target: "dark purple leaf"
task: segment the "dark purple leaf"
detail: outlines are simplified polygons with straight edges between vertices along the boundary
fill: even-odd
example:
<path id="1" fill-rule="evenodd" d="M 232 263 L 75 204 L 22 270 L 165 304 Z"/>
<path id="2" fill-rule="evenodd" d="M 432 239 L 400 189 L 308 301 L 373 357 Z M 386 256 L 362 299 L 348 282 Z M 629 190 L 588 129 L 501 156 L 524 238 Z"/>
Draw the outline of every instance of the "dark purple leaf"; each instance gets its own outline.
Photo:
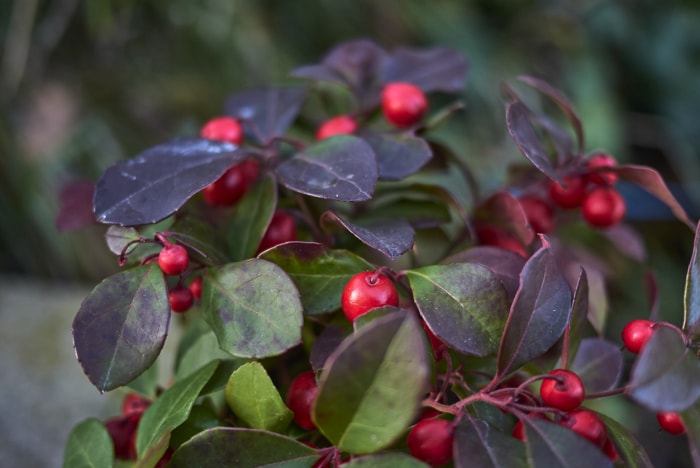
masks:
<path id="1" fill-rule="evenodd" d="M 513 302 L 501 341 L 498 359 L 499 375 L 505 375 L 545 352 L 558 341 L 568 322 L 571 309 L 571 290 L 557 263 L 556 259 L 549 246 L 545 244 L 526 263 L 520 275 L 520 286 Z"/>
<path id="2" fill-rule="evenodd" d="M 379 171 L 379 179 L 384 180 L 399 180 L 415 173 L 431 159 L 432 152 L 427 142 L 421 138 L 404 134 L 381 134 L 368 132 L 361 135 L 373 149 L 376 155 Z"/>
<path id="3" fill-rule="evenodd" d="M 684 304 L 684 329 L 691 332 L 695 337 L 700 327 L 700 259 L 699 255 L 700 245 L 700 222 L 695 233 L 692 256 L 688 267 L 685 285 Z"/>
<path id="4" fill-rule="evenodd" d="M 622 374 L 623 366 L 623 359 L 620 346 L 601 338 L 594 337 L 583 339 L 569 369 L 580 376 L 584 383 L 586 393 L 597 393 L 607 391 L 616 387 Z"/>
<path id="5" fill-rule="evenodd" d="M 690 227 L 695 230 L 695 223 L 690 220 L 684 209 L 672 194 L 661 176 L 656 170 L 646 166 L 634 165 L 621 165 L 616 167 L 610 168 L 610 170 L 615 172 L 622 179 L 634 183 L 653 195 L 666 205 L 678 219 Z"/>
<path id="6" fill-rule="evenodd" d="M 633 367 L 627 389 L 627 393 L 639 403 L 655 411 L 682 411 L 694 404 L 700 397 L 700 363 L 694 351 L 686 346 L 682 337 L 675 330 L 662 326 L 656 327 L 651 338 L 643 348 Z"/>
<path id="7" fill-rule="evenodd" d="M 247 132 L 256 138 L 259 143 L 266 144 L 276 137 L 283 136 L 298 114 L 306 97 L 306 87 L 268 87 L 249 89 L 229 96 L 224 103 L 224 109 L 226 114 L 241 120 Z"/>
<path id="8" fill-rule="evenodd" d="M 562 163 L 566 163 L 573 153 L 573 142 L 571 136 L 551 119 L 541 114 L 532 114 L 533 120 L 545 131 L 557 153 L 558 161 Z"/>
<path id="9" fill-rule="evenodd" d="M 421 88 L 424 92 L 441 91 L 452 93 L 460 93 L 464 89 L 468 67 L 465 57 L 455 50 L 447 48 L 415 49 L 400 48 L 395 51 L 387 62 L 382 75 L 382 83 L 397 82 L 409 82 Z"/>
<path id="10" fill-rule="evenodd" d="M 609 438 L 613 443 L 625 467 L 634 468 L 653 468 L 653 465 L 643 446 L 637 441 L 630 430 L 615 420 L 603 414 L 598 413 L 599 416 L 605 424 Z"/>
<path id="11" fill-rule="evenodd" d="M 364 140 L 353 136 L 342 135 L 317 142 L 279 165 L 275 170 L 280 182 L 291 190 L 319 198 L 353 202 L 369 200 L 372 196 L 378 176 L 376 156 L 373 150 Z"/>
<path id="12" fill-rule="evenodd" d="M 530 226 L 520 203 L 514 196 L 507 192 L 501 191 L 497 192 L 481 203 L 474 213 L 474 219 L 476 223 L 481 223 L 498 228 L 504 232 L 512 235 L 519 240 L 525 245 L 529 245 L 534 239 L 535 234 Z"/>
<path id="13" fill-rule="evenodd" d="M 508 103 L 506 110 L 506 120 L 508 131 L 510 135 L 516 143 L 523 155 L 533 163 L 536 168 L 553 180 L 561 183 L 554 167 L 539 138 L 531 121 L 534 115 L 519 99 Z"/>
<path id="14" fill-rule="evenodd" d="M 518 440 L 497 430 L 485 421 L 467 416 L 462 419 L 456 429 L 454 441 L 454 459 L 455 467 L 459 468 L 474 467 L 495 468 L 504 467 L 526 467 L 525 446 Z"/>
<path id="15" fill-rule="evenodd" d="M 151 148 L 130 160 L 119 162 L 106 170 L 97 183 L 94 201 L 95 214 L 99 222 L 129 226 L 154 223 L 174 213 L 192 196 L 219 177 L 225 170 L 243 159 L 245 155 L 232 144 L 197 138 L 178 138 Z"/>
<path id="16" fill-rule="evenodd" d="M 323 331 L 317 336 L 310 353 L 310 362 L 314 371 L 318 371 L 323 369 L 328 358 L 332 353 L 352 331 L 352 328 L 335 323 L 331 323 L 323 329 Z"/>
<path id="17" fill-rule="evenodd" d="M 578 142 L 578 152 L 581 153 L 584 148 L 584 136 L 583 127 L 579 117 L 573 106 L 568 99 L 561 91 L 545 81 L 535 77 L 524 75 L 519 75 L 517 79 L 533 87 L 549 97 L 559 106 L 573 126 Z"/>
<path id="18" fill-rule="evenodd" d="M 575 355 L 584 335 L 588 315 L 589 299 L 588 279 L 586 271 L 580 267 L 580 273 L 574 291 L 572 300 L 571 313 L 569 324 L 569 349 L 570 355 Z"/>
<path id="19" fill-rule="evenodd" d="M 647 262 L 647 254 L 643 239 L 640 233 L 628 225 L 624 224 L 619 224 L 602 230 L 602 234 L 612 243 L 617 251 L 641 263 Z"/>
<path id="20" fill-rule="evenodd" d="M 333 220 L 344 226 L 347 230 L 364 243 L 370 247 L 384 254 L 393 260 L 409 250 L 413 245 L 414 241 L 415 231 L 406 220 L 398 218 L 389 218 L 373 219 L 361 224 L 352 223 L 334 213 L 328 211 L 324 213 L 324 218 Z"/>
<path id="21" fill-rule="evenodd" d="M 93 210 L 93 201 L 95 190 L 95 182 L 77 181 L 67 184 L 62 187 L 59 195 L 60 203 L 60 208 L 56 220 L 56 226 L 59 232 L 64 232 L 77 230 L 89 225 L 97 222 Z"/>
<path id="22" fill-rule="evenodd" d="M 613 464 L 599 449 L 590 442 L 569 429 L 557 424 L 534 418 L 523 418 L 526 431 L 528 466 L 547 468 L 612 468 Z"/>
<path id="23" fill-rule="evenodd" d="M 83 302 L 73 322 L 73 339 L 77 358 L 90 381 L 102 392 L 127 384 L 151 366 L 160 353 L 166 337 L 171 313 L 164 276 L 157 264 L 152 263 L 120 272 L 106 279 L 97 286 Z"/>
<path id="24" fill-rule="evenodd" d="M 416 304 L 424 320 L 434 334 L 450 347 L 463 353 L 481 356 L 493 354 L 497 351 L 500 338 L 508 312 L 508 302 L 506 292 L 495 274 L 482 265 L 471 263 L 456 263 L 448 265 L 434 265 L 406 271 Z"/>

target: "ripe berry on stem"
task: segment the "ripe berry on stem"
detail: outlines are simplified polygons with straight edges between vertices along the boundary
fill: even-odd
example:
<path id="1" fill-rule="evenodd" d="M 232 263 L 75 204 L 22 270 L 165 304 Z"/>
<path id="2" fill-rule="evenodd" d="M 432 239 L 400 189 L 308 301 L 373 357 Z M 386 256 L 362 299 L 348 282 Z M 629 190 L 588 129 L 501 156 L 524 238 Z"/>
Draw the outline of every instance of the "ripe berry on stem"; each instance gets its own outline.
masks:
<path id="1" fill-rule="evenodd" d="M 426 96 L 420 88 L 412 84 L 403 82 L 393 82 L 388 84 L 383 88 L 381 96 L 381 105 L 382 111 L 387 121 L 399 128 L 404 128 L 412 126 L 418 123 L 426 113 L 428 108 L 428 102 Z"/>
<path id="2" fill-rule="evenodd" d="M 237 119 L 225 116 L 210 119 L 202 128 L 199 135 L 203 138 L 231 143 L 239 146 L 243 140 L 243 129 Z"/>
<path id="3" fill-rule="evenodd" d="M 348 134 L 346 135 L 353 134 L 357 129 L 358 125 L 354 118 L 348 115 L 341 115 L 325 121 L 318 129 L 316 133 L 316 139 L 320 140 L 334 136 Z"/>
<path id="4" fill-rule="evenodd" d="M 560 422 L 561 425 L 570 429 L 579 435 L 585 438 L 598 447 L 602 449 L 607 439 L 607 430 L 601 418 L 593 411 L 586 409 L 578 409 L 568 413 Z"/>
<path id="5" fill-rule="evenodd" d="M 189 265 L 189 255 L 186 249 L 180 245 L 170 243 L 166 243 L 163 247 L 158 255 L 158 263 L 162 271 L 167 275 L 178 275 L 184 272 Z"/>
<path id="6" fill-rule="evenodd" d="M 407 440 L 407 444 L 409 451 L 413 457 L 422 461 L 432 466 L 440 466 L 450 461 L 453 456 L 453 446 L 454 430 L 451 422 L 444 419 L 431 418 L 433 419 L 422 419 L 410 430 Z"/>
<path id="7" fill-rule="evenodd" d="M 678 435 L 682 434 L 686 432 L 686 428 L 684 423 L 678 412 L 660 412 L 656 414 L 657 420 L 661 428 L 667 432 L 674 435 Z"/>
<path id="8" fill-rule="evenodd" d="M 190 289 L 183 285 L 179 284 L 169 291 L 168 295 L 169 301 L 172 311 L 180 313 L 189 310 L 192 306 L 194 302 L 194 296 Z"/>
<path id="9" fill-rule="evenodd" d="M 641 351 L 653 334 L 655 322 L 643 319 L 636 319 L 629 322 L 622 330 L 622 339 L 625 346 L 630 352 L 637 354 Z"/>
<path id="10" fill-rule="evenodd" d="M 274 214 L 258 248 L 258 253 L 285 242 L 296 240 L 297 236 L 296 223 L 293 216 L 281 210 L 277 210 Z"/>
<path id="11" fill-rule="evenodd" d="M 522 196 L 519 201 L 530 225 L 536 233 L 540 233 L 547 234 L 552 232 L 555 226 L 554 213 L 551 206 L 544 200 L 538 197 L 532 196 Z"/>
<path id="12" fill-rule="evenodd" d="M 583 202 L 586 192 L 586 181 L 584 177 L 580 176 L 570 176 L 564 178 L 563 181 L 564 185 L 561 185 L 554 181 L 550 184 L 549 191 L 550 198 L 559 206 L 566 209 L 578 208 Z"/>
<path id="13" fill-rule="evenodd" d="M 585 398 L 585 391 L 583 383 L 579 376 L 573 372 L 565 369 L 556 369 L 551 371 L 548 375 L 552 377 L 543 380 L 540 389 L 540 395 L 545 405 L 565 411 L 569 411 L 579 407 Z"/>
<path id="14" fill-rule="evenodd" d="M 295 422 L 304 429 L 312 431 L 316 426 L 311 416 L 311 409 L 318 393 L 318 386 L 316 381 L 316 377 L 313 371 L 307 371 L 300 374 L 292 380 L 286 396 L 285 403 L 293 413 Z"/>
<path id="15" fill-rule="evenodd" d="M 596 227 L 610 227 L 620 222 L 624 217 L 626 210 L 626 205 L 624 199 L 614 188 L 605 186 L 594 189 L 585 196 L 582 206 L 582 215 L 585 221 L 589 224 Z"/>
<path id="16" fill-rule="evenodd" d="M 341 298 L 341 303 L 344 314 L 352 323 L 360 316 L 375 308 L 387 305 L 398 306 L 398 293 L 392 281 L 386 276 L 378 271 L 366 271 L 354 275 L 348 282 L 344 288 Z"/>
<path id="17" fill-rule="evenodd" d="M 617 166 L 617 162 L 614 157 L 606 153 L 598 152 L 591 156 L 586 163 L 586 168 L 592 171 L 587 174 L 586 177 L 589 182 L 599 185 L 612 185 L 616 183 L 619 177 L 614 172 L 604 171 L 595 171 L 600 168 L 611 167 Z"/>
<path id="18" fill-rule="evenodd" d="M 202 191 L 203 195 L 206 201 L 212 205 L 230 206 L 236 203 L 244 194 L 247 188 L 246 178 L 241 163 L 230 168 L 218 179 L 207 186 Z"/>

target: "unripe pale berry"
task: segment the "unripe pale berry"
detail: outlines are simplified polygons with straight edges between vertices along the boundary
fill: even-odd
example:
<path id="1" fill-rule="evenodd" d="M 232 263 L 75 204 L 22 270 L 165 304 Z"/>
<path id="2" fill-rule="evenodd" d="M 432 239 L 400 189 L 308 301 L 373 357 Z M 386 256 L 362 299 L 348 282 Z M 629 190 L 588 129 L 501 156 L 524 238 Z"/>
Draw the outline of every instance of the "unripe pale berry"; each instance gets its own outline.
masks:
<path id="1" fill-rule="evenodd" d="M 386 85 L 383 90 L 381 96 L 381 105 L 382 111 L 387 121 L 396 126 L 402 128 L 410 127 L 418 123 L 426 113 L 428 108 L 428 102 L 426 96 L 420 88 L 410 83 L 398 82 L 394 82 Z"/>
<path id="2" fill-rule="evenodd" d="M 569 411 L 579 407 L 585 398 L 585 391 L 583 383 L 579 376 L 573 372 L 565 369 L 555 369 L 549 373 L 549 376 L 557 378 L 549 378 L 543 380 L 540 388 L 540 395 L 545 405 L 564 411 Z"/>
<path id="3" fill-rule="evenodd" d="M 183 246 L 175 244 L 168 244 L 163 246 L 158 256 L 158 263 L 162 271 L 167 275 L 178 275 L 184 272 L 187 268 L 189 264 L 189 255 L 187 251 Z"/>
<path id="4" fill-rule="evenodd" d="M 444 419 L 433 418 L 431 419 L 422 419 L 410 430 L 407 440 L 407 444 L 409 451 L 413 457 L 427 463 L 432 466 L 440 466 L 450 461 L 453 456 L 453 448 L 454 430 L 451 422 Z"/>
<path id="5" fill-rule="evenodd" d="M 392 281 L 385 275 L 375 271 L 366 271 L 354 275 L 348 282 L 344 288 L 341 298 L 341 303 L 344 314 L 352 323 L 360 316 L 375 308 L 387 305 L 398 306 L 398 293 Z"/>
<path id="6" fill-rule="evenodd" d="M 354 118 L 348 115 L 340 115 L 324 122 L 318 129 L 316 133 L 316 139 L 321 140 L 332 136 L 353 134 L 357 129 L 358 125 Z"/>
<path id="7" fill-rule="evenodd" d="M 203 126 L 200 132 L 200 136 L 203 138 L 231 143 L 239 146 L 243 140 L 243 129 L 237 119 L 231 117 L 223 116 L 211 119 Z"/>
<path id="8" fill-rule="evenodd" d="M 626 205 L 624 200 L 620 194 L 613 188 L 605 186 L 594 189 L 585 196 L 582 206 L 582 216 L 587 223 L 595 227 L 610 227 L 619 223 L 624 217 L 626 210 Z"/>

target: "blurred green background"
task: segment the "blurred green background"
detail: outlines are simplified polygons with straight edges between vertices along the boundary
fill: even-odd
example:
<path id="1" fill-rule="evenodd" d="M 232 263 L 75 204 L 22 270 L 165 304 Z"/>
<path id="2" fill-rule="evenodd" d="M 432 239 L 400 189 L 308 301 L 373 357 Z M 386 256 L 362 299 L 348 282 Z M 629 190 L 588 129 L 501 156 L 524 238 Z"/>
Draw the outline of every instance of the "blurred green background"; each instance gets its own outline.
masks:
<path id="1" fill-rule="evenodd" d="M 700 203 L 700 5 L 694 0 L 645 1 L 445 0 L 430 2 L 418 0 L 293 0 L 7 0 L 0 3 L 0 107 L 0 276 L 47 280 L 54 284 L 75 283 L 91 286 L 118 268 L 103 242 L 104 227 L 96 226 L 68 234 L 55 231 L 61 185 L 74 180 L 95 180 L 107 166 L 179 134 L 194 134 L 204 121 L 220 112 L 224 97 L 246 86 L 286 83 L 290 69 L 317 61 L 340 40 L 372 38 L 385 48 L 447 46 L 463 52 L 471 64 L 463 99 L 467 107 L 444 131 L 444 136 L 469 158 L 486 191 L 498 187 L 504 177 L 504 162 L 522 159 L 506 132 L 499 83 L 513 83 L 517 74 L 539 75 L 565 91 L 581 115 L 587 134 L 587 150 L 606 148 L 621 161 L 657 167 L 694 216 Z M 663 317 L 679 323 L 685 270 L 691 253 L 692 233 L 638 191 L 623 192 L 630 202 L 629 219 L 647 241 L 649 264 L 657 269 Z M 625 317 L 648 315 L 648 306 L 637 291 L 611 289 L 611 306 L 621 308 L 610 328 L 619 330 Z M 629 262 L 618 266 L 621 285 L 628 276 L 638 279 L 639 269 Z"/>

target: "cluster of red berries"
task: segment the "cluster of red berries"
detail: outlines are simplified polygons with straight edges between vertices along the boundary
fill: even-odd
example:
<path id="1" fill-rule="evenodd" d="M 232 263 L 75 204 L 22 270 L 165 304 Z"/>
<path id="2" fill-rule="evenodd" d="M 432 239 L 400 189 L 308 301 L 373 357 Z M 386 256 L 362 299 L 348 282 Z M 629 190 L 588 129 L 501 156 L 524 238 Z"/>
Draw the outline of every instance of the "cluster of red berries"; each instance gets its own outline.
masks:
<path id="1" fill-rule="evenodd" d="M 181 245 L 162 240 L 163 246 L 158 256 L 158 264 L 164 274 L 174 276 L 182 275 L 188 268 L 190 261 L 189 254 L 186 248 Z M 190 309 L 194 303 L 195 298 L 201 298 L 202 286 L 202 277 L 197 277 L 191 282 L 189 286 L 184 286 L 180 280 L 168 293 L 168 297 L 172 312 L 184 312 Z"/>

